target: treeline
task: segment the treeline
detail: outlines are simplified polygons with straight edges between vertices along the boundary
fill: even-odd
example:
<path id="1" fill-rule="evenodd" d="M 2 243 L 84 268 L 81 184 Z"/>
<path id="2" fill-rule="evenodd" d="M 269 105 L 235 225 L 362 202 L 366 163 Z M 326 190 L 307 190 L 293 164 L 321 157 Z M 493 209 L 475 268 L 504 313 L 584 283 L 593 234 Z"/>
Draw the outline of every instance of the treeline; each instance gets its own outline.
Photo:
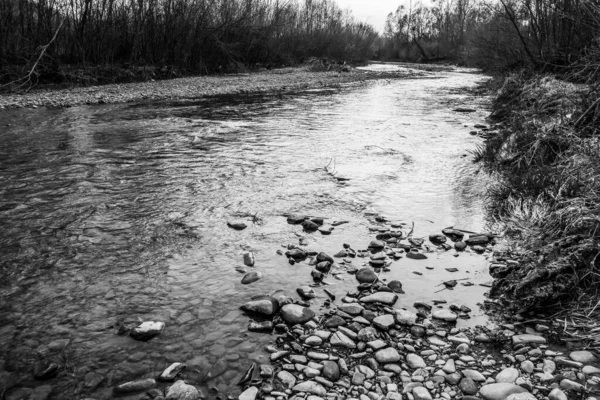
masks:
<path id="1" fill-rule="evenodd" d="M 394 13 L 388 15 L 384 36 L 379 43 L 379 57 L 386 59 L 404 59 L 409 60 L 437 58 L 444 58 L 470 65 L 499 69 L 531 66 L 537 69 L 558 69 L 575 64 L 584 64 L 591 60 L 598 60 L 600 15 L 600 1 L 596 0 L 438 0 L 431 6 L 426 6 L 417 1 L 410 7 L 401 7 Z"/>
<path id="2" fill-rule="evenodd" d="M 69 65 L 97 66 L 122 64 L 151 66 L 200 73 L 224 72 L 255 65 L 279 65 L 297 62 L 309 57 L 326 57 L 349 61 L 370 58 L 377 35 L 372 26 L 355 21 L 350 14 L 341 10 L 333 0 L 0 0 L 0 65 L 3 70 L 16 66 L 32 67 L 44 50 L 39 69 L 57 72 L 60 66 Z"/>

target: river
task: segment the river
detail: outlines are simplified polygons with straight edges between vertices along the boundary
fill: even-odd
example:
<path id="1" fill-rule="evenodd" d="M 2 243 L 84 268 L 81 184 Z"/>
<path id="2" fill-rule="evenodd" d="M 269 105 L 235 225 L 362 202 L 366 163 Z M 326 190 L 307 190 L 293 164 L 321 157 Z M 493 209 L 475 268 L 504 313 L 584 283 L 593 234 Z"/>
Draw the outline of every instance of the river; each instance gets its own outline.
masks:
<path id="1" fill-rule="evenodd" d="M 489 98 L 471 96 L 466 92 L 488 78 L 473 71 L 455 69 L 414 79 L 379 81 L 357 88 L 314 90 L 291 94 L 224 97 L 55 109 L 15 110 L 0 112 L 0 279 L 0 388 L 13 387 L 12 393 L 29 393 L 27 389 L 51 384 L 52 398 L 111 398 L 115 384 L 141 377 L 154 377 L 172 361 L 186 362 L 185 378 L 213 397 L 239 394 L 234 384 L 252 361 L 267 362 L 264 345 L 274 342 L 274 336 L 247 331 L 248 319 L 238 308 L 258 293 L 283 293 L 295 296 L 295 288 L 311 283 L 310 266 L 305 262 L 292 265 L 276 251 L 302 240 L 307 247 L 334 254 L 347 242 L 355 249 L 365 248 L 374 235 L 375 216 L 414 227 L 414 236 L 427 236 L 451 225 L 475 232 L 485 230 L 484 199 L 485 177 L 479 172 L 470 152 L 483 140 L 468 133 L 485 120 Z M 473 308 L 470 320 L 459 320 L 459 328 L 489 323 L 477 304 L 483 302 L 488 262 L 485 255 L 433 250 L 426 260 L 400 259 L 384 277 L 402 281 L 405 292 L 396 306 L 411 309 L 415 300 L 442 299 Z M 301 213 L 349 223 L 336 226 L 331 235 L 302 232 L 301 226 L 286 224 L 287 213 Z M 144 343 L 117 334 L 117 327 L 147 320 L 164 320 L 167 329 L 158 337 Z M 256 269 L 264 278 L 249 285 L 241 285 L 242 255 L 249 250 L 256 255 Z M 42 358 L 61 365 L 57 378 L 44 382 L 33 380 L 32 365 Z M 350 274 L 327 280 L 338 299 L 357 284 Z M 442 280 L 462 279 L 476 284 L 439 292 Z M 227 220 L 244 219 L 249 226 L 243 232 L 227 228 Z M 319 287 L 313 307 L 316 311 L 327 297 Z M 473 114 L 452 111 L 458 106 L 478 109 Z M 326 171 L 335 165 L 335 177 Z"/>

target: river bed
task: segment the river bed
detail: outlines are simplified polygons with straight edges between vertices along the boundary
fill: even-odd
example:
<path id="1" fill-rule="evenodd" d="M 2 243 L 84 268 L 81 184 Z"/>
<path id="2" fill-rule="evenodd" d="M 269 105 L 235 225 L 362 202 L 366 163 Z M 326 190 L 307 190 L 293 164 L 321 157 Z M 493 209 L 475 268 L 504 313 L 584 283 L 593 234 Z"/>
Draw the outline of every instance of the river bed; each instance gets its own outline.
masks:
<path id="1" fill-rule="evenodd" d="M 292 94 L 231 96 L 58 109 L 20 109 L 0 112 L 0 221 L 1 225 L 0 387 L 29 388 L 52 385 L 51 398 L 111 398 L 113 385 L 141 377 L 154 377 L 172 361 L 187 363 L 185 378 L 213 397 L 240 394 L 235 384 L 251 362 L 269 362 L 263 348 L 275 337 L 247 331 L 249 319 L 238 308 L 254 295 L 282 293 L 296 297 L 295 288 L 312 282 L 308 263 L 291 264 L 275 252 L 302 240 L 306 247 L 335 254 L 345 242 L 360 250 L 373 238 L 377 215 L 414 229 L 414 236 L 425 237 L 451 225 L 474 232 L 485 231 L 484 200 L 485 177 L 472 162 L 471 152 L 483 139 L 468 133 L 487 116 L 488 98 L 471 96 L 466 92 L 488 78 L 475 72 L 457 69 L 412 79 L 376 81 L 359 88 L 312 90 Z M 402 281 L 405 292 L 395 306 L 411 309 L 414 302 L 441 299 L 472 308 L 471 319 L 459 320 L 459 328 L 490 323 L 478 306 L 484 299 L 489 254 L 433 250 L 426 260 L 399 259 L 381 276 Z M 166 330 L 148 343 L 117 335 L 117 327 L 147 320 L 165 321 Z M 303 232 L 301 226 L 286 223 L 289 212 L 324 217 L 326 222 L 347 221 L 327 235 Z M 242 254 L 253 251 L 262 279 L 244 286 L 235 267 L 243 267 Z M 60 365 L 58 377 L 46 382 L 33 380 L 32 365 L 39 359 L 49 359 Z M 357 283 L 350 273 L 342 279 L 327 279 L 338 300 Z M 475 284 L 441 291 L 440 283 L 451 278 Z M 226 227 L 229 220 L 244 219 L 249 227 L 241 232 Z M 328 298 L 321 288 L 316 288 L 315 311 Z M 458 106 L 477 109 L 472 113 L 454 112 Z M 364 260 L 352 260 L 359 267 Z"/>

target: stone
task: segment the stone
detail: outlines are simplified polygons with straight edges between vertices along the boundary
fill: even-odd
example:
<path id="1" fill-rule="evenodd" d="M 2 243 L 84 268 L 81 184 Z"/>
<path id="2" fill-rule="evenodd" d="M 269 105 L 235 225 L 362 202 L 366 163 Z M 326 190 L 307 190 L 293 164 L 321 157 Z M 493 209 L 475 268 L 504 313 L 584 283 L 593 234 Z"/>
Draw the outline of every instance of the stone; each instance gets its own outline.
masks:
<path id="1" fill-rule="evenodd" d="M 335 263 L 334 262 L 334 259 L 330 256 L 323 252 L 321 252 L 317 254 L 316 259 L 319 262 L 328 262 L 331 264 Z"/>
<path id="2" fill-rule="evenodd" d="M 433 318 L 443 320 L 448 322 L 452 322 L 456 321 L 458 317 L 457 314 L 456 314 L 449 310 L 445 309 L 441 309 L 433 312 L 432 315 Z"/>
<path id="3" fill-rule="evenodd" d="M 389 347 L 384 349 L 378 350 L 375 354 L 375 358 L 377 362 L 381 364 L 395 363 L 401 360 L 400 355 L 396 349 Z"/>
<path id="4" fill-rule="evenodd" d="M 133 339 L 141 341 L 145 341 L 149 340 L 158 335 L 164 330 L 165 326 L 165 322 L 155 321 L 145 321 L 131 331 L 130 335 Z"/>
<path id="5" fill-rule="evenodd" d="M 352 377 L 352 384 L 355 385 L 359 386 L 363 384 L 366 378 L 366 376 L 358 371 L 354 373 Z"/>
<path id="6" fill-rule="evenodd" d="M 38 380 L 46 380 L 51 379 L 57 376 L 59 368 L 58 364 L 50 362 L 43 360 L 45 361 L 39 361 L 35 363 L 34 368 L 34 378 Z"/>
<path id="7" fill-rule="evenodd" d="M 297 292 L 302 298 L 307 299 L 311 299 L 316 297 L 316 293 L 315 292 L 311 287 L 307 286 L 303 286 L 296 289 Z"/>
<path id="8" fill-rule="evenodd" d="M 451 385 L 456 385 L 459 383 L 463 376 L 462 375 L 460 372 L 454 372 L 454 373 L 446 375 L 445 377 L 445 381 L 449 383 Z"/>
<path id="9" fill-rule="evenodd" d="M 142 379 L 134 381 L 127 382 L 119 385 L 113 388 L 113 392 L 116 394 L 127 394 L 139 392 L 144 391 L 151 389 L 156 386 L 156 381 L 150 377 L 146 379 Z"/>
<path id="10" fill-rule="evenodd" d="M 338 363 L 333 361 L 327 361 L 329 360 L 321 362 L 323 365 L 322 376 L 330 381 L 334 382 L 338 380 L 340 377 L 340 371 Z"/>
<path id="11" fill-rule="evenodd" d="M 292 324 L 301 324 L 305 323 L 314 318 L 315 314 L 310 308 L 305 307 L 295 304 L 287 304 L 282 307 L 280 312 L 281 316 L 287 323 Z"/>
<path id="12" fill-rule="evenodd" d="M 287 223 L 296 225 L 300 224 L 307 219 L 308 219 L 308 216 L 299 214 L 292 214 L 287 217 Z"/>
<path id="13" fill-rule="evenodd" d="M 395 318 L 396 316 L 396 320 L 399 324 L 406 325 L 415 325 L 418 318 L 418 316 L 414 313 L 410 311 L 402 309 L 396 309 L 395 311 L 396 313 Z"/>
<path id="14" fill-rule="evenodd" d="M 542 371 L 546 374 L 553 374 L 556 370 L 556 364 L 553 360 L 545 359 L 543 362 Z"/>
<path id="15" fill-rule="evenodd" d="M 462 241 L 459 241 L 454 244 L 455 251 L 463 251 L 467 248 L 467 244 L 466 243 Z"/>
<path id="16" fill-rule="evenodd" d="M 325 396 L 327 393 L 326 389 L 320 384 L 316 382 L 308 380 L 308 381 L 302 382 L 296 385 L 291 390 L 295 392 L 300 392 L 309 393 L 318 396 Z"/>
<path id="17" fill-rule="evenodd" d="M 414 400 L 432 400 L 432 396 L 426 388 L 422 386 L 417 386 L 412 389 L 412 395 L 414 396 Z"/>
<path id="18" fill-rule="evenodd" d="M 313 232 L 319 229 L 319 225 L 314 222 L 310 220 L 306 220 L 301 223 L 301 224 L 304 230 L 308 232 Z"/>
<path id="19" fill-rule="evenodd" d="M 442 347 L 446 346 L 447 343 L 443 340 L 437 336 L 431 336 L 427 338 L 427 341 L 431 344 L 437 346 Z"/>
<path id="20" fill-rule="evenodd" d="M 186 365 L 182 363 L 176 362 L 174 363 L 173 363 L 168 367 L 159 375 L 158 380 L 163 381 L 172 381 L 176 378 L 178 374 L 186 368 Z"/>
<path id="21" fill-rule="evenodd" d="M 243 230 L 247 228 L 247 224 L 243 221 L 239 220 L 231 220 L 233 221 L 228 221 L 227 224 L 230 228 L 237 230 Z"/>
<path id="22" fill-rule="evenodd" d="M 281 371 L 277 374 L 276 379 L 284 385 L 285 389 L 290 389 L 294 386 L 296 385 L 296 378 L 290 373 L 286 371 Z"/>
<path id="23" fill-rule="evenodd" d="M 338 310 L 340 310 L 352 316 L 356 316 L 361 314 L 364 309 L 365 308 L 361 305 L 357 303 L 346 303 L 338 306 Z"/>
<path id="24" fill-rule="evenodd" d="M 466 369 L 462 371 L 463 375 L 472 379 L 477 382 L 482 382 L 486 381 L 486 379 L 483 374 L 482 374 L 478 371 L 470 369 Z"/>
<path id="25" fill-rule="evenodd" d="M 537 398 L 533 395 L 530 393 L 526 392 L 524 393 L 512 394 L 509 396 L 508 396 L 506 400 L 537 400 Z"/>
<path id="26" fill-rule="evenodd" d="M 600 376 L 600 368 L 599 368 L 592 366 L 584 366 L 582 370 L 582 373 L 586 375 L 596 376 Z"/>
<path id="27" fill-rule="evenodd" d="M 312 347 L 321 345 L 323 343 L 323 339 L 320 338 L 320 337 L 312 335 L 305 339 L 304 343 L 307 345 Z"/>
<path id="28" fill-rule="evenodd" d="M 549 400 L 568 400 L 568 398 L 566 394 L 560 389 L 558 388 L 556 388 L 552 390 L 548 395 Z"/>
<path id="29" fill-rule="evenodd" d="M 370 295 L 364 297 L 360 299 L 361 302 L 366 303 L 380 303 L 391 306 L 395 304 L 398 299 L 398 295 L 394 293 L 390 292 L 377 292 Z"/>
<path id="30" fill-rule="evenodd" d="M 370 342 L 376 340 L 378 336 L 378 333 L 376 329 L 372 327 L 365 327 L 360 330 L 357 337 L 359 341 L 366 342 Z"/>
<path id="31" fill-rule="evenodd" d="M 356 348 L 356 343 L 351 339 L 339 331 L 337 331 L 331 336 L 330 340 L 330 344 L 333 346 L 338 346 L 352 349 Z"/>
<path id="32" fill-rule="evenodd" d="M 574 351 L 569 354 L 569 358 L 574 361 L 579 362 L 586 364 L 588 364 L 595 363 L 597 359 L 595 355 L 589 351 Z"/>
<path id="33" fill-rule="evenodd" d="M 482 397 L 487 400 L 506 400 L 507 397 L 513 394 L 526 393 L 527 390 L 517 385 L 510 383 L 492 383 L 481 387 L 479 392 Z"/>
<path id="34" fill-rule="evenodd" d="M 239 395 L 238 400 L 255 400 L 258 393 L 258 388 L 255 386 L 250 386 L 243 392 Z"/>
<path id="35" fill-rule="evenodd" d="M 258 314 L 263 316 L 272 317 L 276 314 L 279 309 L 279 304 L 277 300 L 271 297 L 265 298 L 267 299 L 254 300 L 246 303 L 239 308 L 244 311 L 249 313 Z"/>
<path id="36" fill-rule="evenodd" d="M 581 384 L 572 380 L 568 379 L 562 379 L 560 383 L 560 388 L 567 391 L 575 391 L 579 392 L 584 390 L 584 386 Z"/>
<path id="37" fill-rule="evenodd" d="M 402 289 L 403 286 L 401 282 L 397 280 L 391 280 L 387 285 L 393 292 L 398 293 L 404 294 L 403 287 Z"/>
<path id="38" fill-rule="evenodd" d="M 374 271 L 370 268 L 363 268 L 359 270 L 358 270 L 355 276 L 358 281 L 362 283 L 373 283 L 378 280 L 377 276 Z"/>
<path id="39" fill-rule="evenodd" d="M 241 281 L 242 284 L 249 284 L 254 282 L 262 278 L 262 273 L 257 271 L 253 271 L 244 275 L 244 276 Z"/>
<path id="40" fill-rule="evenodd" d="M 464 377 L 459 383 L 459 388 L 464 394 L 469 395 L 475 395 L 479 390 L 479 388 L 477 384 L 473 379 L 466 377 Z"/>
<path id="41" fill-rule="evenodd" d="M 380 240 L 374 240 L 373 242 L 372 240 L 368 246 L 369 249 L 377 250 L 379 249 L 383 249 L 385 246 L 385 242 L 384 242 Z"/>
<path id="42" fill-rule="evenodd" d="M 243 255 L 243 260 L 245 265 L 251 267 L 255 265 L 255 258 L 253 254 L 254 253 L 248 252 Z"/>
<path id="43" fill-rule="evenodd" d="M 409 367 L 413 369 L 424 368 L 426 367 L 426 364 L 424 360 L 418 355 L 414 353 L 409 353 L 406 357 L 406 362 Z"/>
<path id="44" fill-rule="evenodd" d="M 510 367 L 511 368 L 506 368 L 496 375 L 495 380 L 498 383 L 514 383 L 519 376 L 519 372 L 516 368 Z"/>
<path id="45" fill-rule="evenodd" d="M 341 317 L 336 315 L 327 319 L 322 325 L 326 328 L 336 328 L 338 327 L 346 324 L 346 321 Z"/>
<path id="46" fill-rule="evenodd" d="M 523 334 L 521 335 L 515 335 L 512 337 L 513 345 L 520 344 L 528 344 L 532 343 L 539 344 L 545 344 L 547 340 L 543 337 L 538 335 L 528 334 Z"/>
<path id="47" fill-rule="evenodd" d="M 394 326 L 395 322 L 394 317 L 390 314 L 385 314 L 375 318 L 372 322 L 372 323 L 375 327 L 385 331 L 388 331 L 390 328 Z"/>
<path id="48" fill-rule="evenodd" d="M 456 369 L 454 360 L 450 358 L 451 359 L 448 359 L 442 369 L 445 373 L 450 374 L 456 372 Z"/>
<path id="49" fill-rule="evenodd" d="M 35 387 L 31 393 L 30 397 L 28 397 L 28 400 L 47 400 L 50 396 L 52 392 L 52 386 L 50 385 L 43 385 Z M 7 395 L 6 400 L 11 399 Z"/>

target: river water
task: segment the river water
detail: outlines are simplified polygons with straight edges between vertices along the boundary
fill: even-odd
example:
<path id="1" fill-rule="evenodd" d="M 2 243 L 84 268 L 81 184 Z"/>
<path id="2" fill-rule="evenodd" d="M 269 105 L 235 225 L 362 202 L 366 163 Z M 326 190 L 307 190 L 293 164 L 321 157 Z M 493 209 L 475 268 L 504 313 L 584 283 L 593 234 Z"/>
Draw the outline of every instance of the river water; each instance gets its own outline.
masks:
<path id="1" fill-rule="evenodd" d="M 126 104 L 58 109 L 17 110 L 0 112 L 0 299 L 0 386 L 16 396 L 40 385 L 52 385 L 52 398 L 111 398 L 113 385 L 141 377 L 154 377 L 171 362 L 186 362 L 185 378 L 213 397 L 239 394 L 234 384 L 252 361 L 267 362 L 264 346 L 275 341 L 273 336 L 247 331 L 248 320 L 237 307 L 259 293 L 283 293 L 295 296 L 295 288 L 311 283 L 311 267 L 304 262 L 292 265 L 275 251 L 301 240 L 310 248 L 334 254 L 347 242 L 357 249 L 365 248 L 372 238 L 376 214 L 414 227 L 414 236 L 427 236 L 451 225 L 475 232 L 485 229 L 482 197 L 485 177 L 479 173 L 470 153 L 482 140 L 469 134 L 475 124 L 484 123 L 488 98 L 470 96 L 463 89 L 472 88 L 487 78 L 472 71 L 453 70 L 415 79 L 375 82 L 363 87 L 313 91 L 273 96 L 221 97 L 188 101 Z M 395 306 L 411 309 L 415 300 L 442 299 L 472 307 L 472 319 L 458 321 L 460 327 L 488 323 L 477 304 L 483 301 L 486 288 L 477 284 L 489 281 L 486 256 L 452 251 L 430 253 L 427 260 L 399 259 L 383 277 L 402 281 L 406 292 Z M 286 224 L 286 213 L 301 213 L 350 222 L 336 227 L 331 235 L 303 233 L 300 226 Z M 146 343 L 116 334 L 118 324 L 130 325 L 143 320 L 165 321 L 165 332 Z M 242 254 L 252 250 L 263 278 L 249 285 L 241 285 Z M 54 361 L 61 367 L 57 378 L 44 382 L 33 380 L 32 364 L 39 359 Z M 340 298 L 357 283 L 351 274 L 330 280 L 328 288 Z M 476 284 L 439 292 L 442 280 L 462 279 Z M 227 220 L 244 219 L 250 227 L 240 232 L 227 227 Z M 315 311 L 327 297 L 321 289 L 316 289 Z M 477 108 L 476 113 L 454 113 L 456 106 Z M 339 180 L 324 169 L 334 167 Z"/>

